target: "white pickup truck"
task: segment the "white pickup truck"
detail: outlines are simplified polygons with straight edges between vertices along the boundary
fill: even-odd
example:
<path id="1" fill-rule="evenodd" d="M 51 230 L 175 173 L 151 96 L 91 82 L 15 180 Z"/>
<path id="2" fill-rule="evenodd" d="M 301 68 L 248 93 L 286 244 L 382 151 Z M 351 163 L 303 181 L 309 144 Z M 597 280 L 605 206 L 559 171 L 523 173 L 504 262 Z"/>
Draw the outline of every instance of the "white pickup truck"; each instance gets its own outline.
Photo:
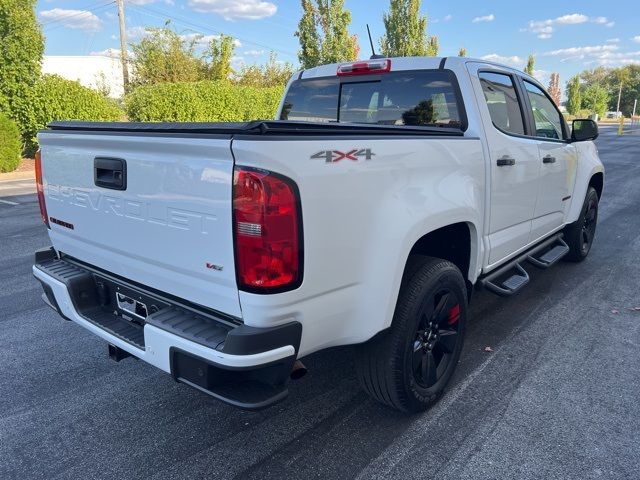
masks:
<path id="1" fill-rule="evenodd" d="M 571 130 L 542 86 L 531 76 L 498 64 L 457 58 L 378 58 L 346 64 L 328 65 L 298 72 L 289 83 L 275 120 L 244 123 L 54 123 L 39 135 L 40 150 L 36 165 L 38 199 L 53 247 L 37 252 L 33 272 L 44 288 L 43 299 L 61 315 L 106 340 L 112 358 L 137 357 L 171 374 L 175 379 L 230 404 L 256 410 L 285 398 L 290 377 L 301 373 L 299 358 L 332 346 L 355 345 L 358 374 L 364 389 L 376 399 L 402 411 L 422 411 L 441 395 L 454 370 L 461 351 L 471 292 L 480 286 L 500 295 L 512 295 L 528 283 L 530 267 L 547 268 L 563 257 L 578 262 L 588 255 L 593 240 L 605 173 L 592 140 L 598 136 L 595 122 L 576 119 Z"/>

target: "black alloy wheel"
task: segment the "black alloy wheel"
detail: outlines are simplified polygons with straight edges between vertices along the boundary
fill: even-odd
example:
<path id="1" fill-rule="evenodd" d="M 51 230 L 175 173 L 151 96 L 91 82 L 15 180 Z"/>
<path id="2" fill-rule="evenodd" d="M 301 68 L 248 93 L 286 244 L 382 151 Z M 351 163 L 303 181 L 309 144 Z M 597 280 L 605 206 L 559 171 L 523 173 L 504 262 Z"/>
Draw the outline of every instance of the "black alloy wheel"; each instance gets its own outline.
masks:
<path id="1" fill-rule="evenodd" d="M 437 384 L 449 367 L 458 343 L 463 339 L 459 332 L 460 302 L 450 290 L 443 289 L 427 300 L 421 315 L 417 330 L 413 348 L 412 367 L 415 382 L 422 388 L 429 389 Z"/>

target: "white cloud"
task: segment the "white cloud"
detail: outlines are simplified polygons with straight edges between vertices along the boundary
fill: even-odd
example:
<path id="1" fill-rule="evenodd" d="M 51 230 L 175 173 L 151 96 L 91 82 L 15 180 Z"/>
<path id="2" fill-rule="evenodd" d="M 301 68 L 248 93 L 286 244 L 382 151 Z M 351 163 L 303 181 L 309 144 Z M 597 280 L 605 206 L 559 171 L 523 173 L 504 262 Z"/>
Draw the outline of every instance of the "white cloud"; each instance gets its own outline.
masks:
<path id="1" fill-rule="evenodd" d="M 533 77 L 537 79 L 541 84 L 546 85 L 547 85 L 550 79 L 551 72 L 544 70 L 542 70 L 534 69 L 533 73 Z"/>
<path id="2" fill-rule="evenodd" d="M 451 14 L 447 14 L 443 19 L 443 22 L 448 22 L 452 20 L 453 16 Z"/>
<path id="3" fill-rule="evenodd" d="M 260 56 L 265 54 L 265 50 L 249 50 L 244 52 L 243 51 L 244 55 L 254 57 Z"/>
<path id="4" fill-rule="evenodd" d="M 61 23 L 65 28 L 80 30 L 87 32 L 96 32 L 102 28 L 102 21 L 94 14 L 85 10 L 78 10 L 54 8 L 54 9 L 40 12 L 40 18 L 47 23 Z"/>
<path id="5" fill-rule="evenodd" d="M 560 62 L 579 61 L 585 66 L 601 66 L 614 67 L 632 64 L 640 64 L 640 51 L 624 52 L 620 52 L 618 45 L 607 44 L 601 45 L 578 47 L 573 47 L 555 50 L 543 53 L 542 56 L 548 56 L 561 57 Z"/>
<path id="6" fill-rule="evenodd" d="M 620 41 L 620 39 L 618 38 L 611 38 L 606 40 L 607 43 L 619 43 Z"/>
<path id="7" fill-rule="evenodd" d="M 146 5 L 158 2 L 159 1 L 164 1 L 162 2 L 168 5 L 174 5 L 174 0 L 125 0 L 126 2 L 135 5 Z"/>
<path id="8" fill-rule="evenodd" d="M 628 52 L 614 52 L 606 51 L 595 55 L 590 59 L 584 62 L 585 65 L 594 65 L 610 67 L 617 67 L 632 64 L 640 64 L 640 51 Z"/>
<path id="9" fill-rule="evenodd" d="M 231 67 L 235 70 L 240 70 L 244 65 L 245 67 L 246 63 L 243 56 L 234 56 L 230 59 Z"/>
<path id="10" fill-rule="evenodd" d="M 220 15 L 226 20 L 249 19 L 253 20 L 273 16 L 277 10 L 277 6 L 271 2 L 260 0 L 189 0 L 188 4 L 190 8 L 199 13 L 214 13 Z"/>
<path id="11" fill-rule="evenodd" d="M 610 21 L 607 17 L 599 16 L 601 17 L 595 17 L 590 19 L 591 22 L 597 24 L 605 25 L 607 27 L 612 27 L 616 24 L 615 23 L 614 21 Z"/>
<path id="12" fill-rule="evenodd" d="M 597 45 L 595 46 L 573 47 L 554 50 L 543 53 L 544 56 L 558 56 L 563 57 L 564 60 L 575 58 L 583 58 L 587 56 L 591 56 L 600 54 L 604 52 L 611 52 L 619 49 L 618 45 Z"/>
<path id="13" fill-rule="evenodd" d="M 195 45 L 199 47 L 204 47 L 208 46 L 211 41 L 219 39 L 221 35 L 204 35 L 196 33 L 192 33 L 188 34 L 180 35 L 183 40 L 191 40 L 199 37 Z M 238 48 L 242 47 L 242 43 L 237 39 L 233 39 L 234 46 Z"/>
<path id="14" fill-rule="evenodd" d="M 104 56 L 112 58 L 119 59 L 121 54 L 121 50 L 116 48 L 109 48 L 99 51 L 94 51 L 90 52 L 90 56 Z M 129 58 L 133 57 L 133 52 L 127 49 L 127 54 Z"/>
<path id="15" fill-rule="evenodd" d="M 518 56 L 505 56 L 494 53 L 479 57 L 483 60 L 502 64 L 517 68 L 522 68 L 526 60 Z"/>
<path id="16" fill-rule="evenodd" d="M 476 17 L 472 19 L 472 23 L 486 22 L 490 22 L 494 20 L 495 20 L 495 18 L 494 14 L 488 14 L 490 15 Z"/>
<path id="17" fill-rule="evenodd" d="M 127 27 L 126 33 L 128 41 L 129 40 L 139 40 L 141 39 L 148 34 L 146 27 L 140 26 L 136 26 L 128 28 Z"/>
<path id="18" fill-rule="evenodd" d="M 541 39 L 547 39 L 551 38 L 557 27 L 563 25 L 572 25 L 583 24 L 589 22 L 604 25 L 608 27 L 615 25 L 615 22 L 611 21 L 606 17 L 601 16 L 597 17 L 589 17 L 586 15 L 577 13 L 573 13 L 554 18 L 555 19 L 535 20 L 529 21 L 527 28 L 521 29 L 521 31 L 527 31 L 534 34 Z"/>
<path id="19" fill-rule="evenodd" d="M 579 24 L 587 22 L 590 19 L 586 15 L 574 13 L 575 14 L 570 14 L 558 17 L 551 22 L 559 24 Z"/>
<path id="20" fill-rule="evenodd" d="M 635 35 L 632 39 L 634 42 L 639 43 L 640 43 L 640 35 L 636 36 Z"/>

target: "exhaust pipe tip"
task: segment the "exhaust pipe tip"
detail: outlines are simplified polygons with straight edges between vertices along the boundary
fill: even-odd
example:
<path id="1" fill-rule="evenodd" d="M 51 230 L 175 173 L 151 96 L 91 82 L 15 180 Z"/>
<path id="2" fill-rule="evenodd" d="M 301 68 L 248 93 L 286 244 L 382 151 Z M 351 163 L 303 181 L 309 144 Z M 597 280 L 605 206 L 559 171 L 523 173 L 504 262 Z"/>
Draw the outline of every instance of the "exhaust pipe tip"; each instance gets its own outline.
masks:
<path id="1" fill-rule="evenodd" d="M 307 374 L 308 371 L 304 364 L 299 360 L 296 360 L 294 364 L 291 372 L 290 377 L 293 380 L 297 380 L 303 377 Z"/>

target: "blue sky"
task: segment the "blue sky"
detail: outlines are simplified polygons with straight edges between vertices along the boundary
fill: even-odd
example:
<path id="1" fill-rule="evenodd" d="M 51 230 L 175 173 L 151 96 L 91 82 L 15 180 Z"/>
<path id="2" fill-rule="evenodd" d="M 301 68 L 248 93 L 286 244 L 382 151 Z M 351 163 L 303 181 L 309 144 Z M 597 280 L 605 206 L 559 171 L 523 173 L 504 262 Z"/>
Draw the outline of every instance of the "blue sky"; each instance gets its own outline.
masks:
<path id="1" fill-rule="evenodd" d="M 422 10 L 428 17 L 428 33 L 440 37 L 440 55 L 457 55 L 459 48 L 464 46 L 471 57 L 493 59 L 522 69 L 529 53 L 536 54 L 536 75 L 546 84 L 550 72 L 560 72 L 562 84 L 575 72 L 600 65 L 615 66 L 640 62 L 640 0 L 597 1 L 584 0 L 580 2 L 539 0 L 527 3 L 510 0 L 461 1 L 452 2 L 422 1 Z M 238 39 L 234 64 L 264 62 L 270 50 L 276 51 L 279 59 L 297 64 L 298 39 L 294 35 L 301 12 L 300 2 L 296 0 L 125 0 L 129 41 L 139 38 L 146 26 L 162 26 L 167 18 L 180 33 L 211 35 L 222 32 Z M 102 53 L 109 49 L 118 49 L 118 25 L 115 2 L 107 0 L 38 0 L 37 10 L 46 38 L 46 55 L 85 55 Z M 376 43 L 383 30 L 382 15 L 388 7 L 388 0 L 345 0 L 352 13 L 351 33 L 358 34 L 362 57 L 368 57 L 370 49 L 366 35 L 366 23 L 370 25 Z"/>

